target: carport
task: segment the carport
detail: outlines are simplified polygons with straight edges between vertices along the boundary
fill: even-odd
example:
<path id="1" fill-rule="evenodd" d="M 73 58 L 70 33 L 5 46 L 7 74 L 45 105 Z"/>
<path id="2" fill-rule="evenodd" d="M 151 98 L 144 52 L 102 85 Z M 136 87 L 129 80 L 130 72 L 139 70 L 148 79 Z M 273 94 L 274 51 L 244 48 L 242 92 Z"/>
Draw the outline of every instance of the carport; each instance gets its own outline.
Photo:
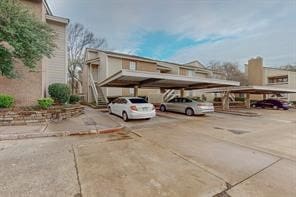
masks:
<path id="1" fill-rule="evenodd" d="M 134 96 L 138 96 L 138 88 L 155 88 L 172 89 L 181 90 L 181 96 L 184 96 L 184 91 L 188 90 L 223 87 L 238 86 L 241 84 L 239 82 L 219 79 L 207 78 L 194 77 L 179 75 L 153 72 L 126 70 L 124 69 L 114 74 L 102 81 L 95 83 L 101 87 L 113 87 L 130 88 L 134 88 Z"/>
<path id="2" fill-rule="evenodd" d="M 229 94 L 232 93 L 242 93 L 246 95 L 245 100 L 245 106 L 250 109 L 250 95 L 253 94 L 258 94 L 263 95 L 263 98 L 266 99 L 266 95 L 269 94 L 287 94 L 296 93 L 296 89 L 292 89 L 279 87 L 267 86 L 241 86 L 239 87 L 233 87 L 219 88 L 215 88 L 204 90 L 203 91 L 203 92 L 214 93 L 223 93 L 222 100 L 222 106 L 223 110 L 229 110 Z"/>

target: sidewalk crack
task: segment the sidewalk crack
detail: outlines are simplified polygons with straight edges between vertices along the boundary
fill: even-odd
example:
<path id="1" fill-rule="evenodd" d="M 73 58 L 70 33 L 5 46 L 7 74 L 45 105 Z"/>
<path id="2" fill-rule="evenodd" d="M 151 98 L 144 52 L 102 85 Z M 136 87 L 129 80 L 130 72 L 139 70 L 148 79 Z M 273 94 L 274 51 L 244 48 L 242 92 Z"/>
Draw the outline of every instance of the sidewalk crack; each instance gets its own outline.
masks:
<path id="1" fill-rule="evenodd" d="M 74 163 L 76 174 L 78 184 L 79 188 L 79 194 L 76 194 L 75 197 L 82 197 L 82 192 L 80 179 L 79 174 L 78 168 L 77 159 L 74 147 L 72 144 L 72 150 L 74 159 Z"/>

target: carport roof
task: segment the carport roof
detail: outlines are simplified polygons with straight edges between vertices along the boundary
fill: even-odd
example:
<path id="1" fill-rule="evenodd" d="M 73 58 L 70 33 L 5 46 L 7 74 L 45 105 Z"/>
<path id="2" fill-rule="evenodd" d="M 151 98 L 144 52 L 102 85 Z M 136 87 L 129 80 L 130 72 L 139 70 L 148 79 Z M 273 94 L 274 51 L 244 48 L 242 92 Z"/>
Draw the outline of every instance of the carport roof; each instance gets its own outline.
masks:
<path id="1" fill-rule="evenodd" d="M 102 81 L 96 82 L 98 86 L 105 87 L 121 87 L 130 88 L 135 86 L 139 86 L 141 88 L 158 88 L 175 89 L 179 89 L 183 88 L 187 90 L 198 89 L 211 88 L 233 86 L 239 86 L 240 83 L 235 81 L 222 80 L 218 79 L 206 78 L 195 77 L 185 76 L 170 74 L 159 73 L 155 72 L 137 71 L 126 70 L 122 70 Z"/>
<path id="2" fill-rule="evenodd" d="M 234 87 L 218 88 L 212 88 L 203 90 L 203 92 L 208 92 L 215 93 L 224 92 L 228 91 L 232 93 L 241 93 L 260 94 L 271 94 L 290 93 L 296 93 L 296 89 L 284 88 L 280 87 L 266 86 L 242 86 L 238 87 Z"/>

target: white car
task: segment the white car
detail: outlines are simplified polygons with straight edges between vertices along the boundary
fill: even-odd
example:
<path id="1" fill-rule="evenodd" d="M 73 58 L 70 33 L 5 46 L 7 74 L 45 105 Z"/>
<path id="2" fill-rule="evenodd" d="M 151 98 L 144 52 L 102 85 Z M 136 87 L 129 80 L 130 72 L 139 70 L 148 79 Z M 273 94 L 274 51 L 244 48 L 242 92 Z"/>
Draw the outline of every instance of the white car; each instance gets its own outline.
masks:
<path id="1" fill-rule="evenodd" d="M 155 107 L 142 98 L 136 97 L 119 97 L 111 102 L 108 106 L 109 113 L 117 115 L 123 118 L 124 121 L 128 121 L 130 119 L 149 119 L 155 117 L 156 115 Z"/>

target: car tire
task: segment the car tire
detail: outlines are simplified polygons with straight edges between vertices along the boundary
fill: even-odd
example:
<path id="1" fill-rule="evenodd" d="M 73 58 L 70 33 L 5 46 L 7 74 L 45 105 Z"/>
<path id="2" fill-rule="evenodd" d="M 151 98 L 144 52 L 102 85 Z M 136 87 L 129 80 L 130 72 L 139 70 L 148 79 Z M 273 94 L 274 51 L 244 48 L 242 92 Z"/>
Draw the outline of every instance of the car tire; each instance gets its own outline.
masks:
<path id="1" fill-rule="evenodd" d="M 193 109 L 189 108 L 188 107 L 185 111 L 185 114 L 188 116 L 193 116 L 194 114 L 194 113 Z"/>
<path id="2" fill-rule="evenodd" d="M 273 109 L 277 110 L 278 108 L 278 106 L 273 106 Z"/>
<path id="3" fill-rule="evenodd" d="M 129 119 L 128 116 L 126 112 L 123 112 L 122 114 L 122 118 L 126 123 Z"/>
<path id="4" fill-rule="evenodd" d="M 160 106 L 160 111 L 163 112 L 165 112 L 166 111 L 166 107 L 163 105 Z"/>
<path id="5" fill-rule="evenodd" d="M 256 108 L 256 105 L 254 104 L 253 103 L 252 108 Z"/>

